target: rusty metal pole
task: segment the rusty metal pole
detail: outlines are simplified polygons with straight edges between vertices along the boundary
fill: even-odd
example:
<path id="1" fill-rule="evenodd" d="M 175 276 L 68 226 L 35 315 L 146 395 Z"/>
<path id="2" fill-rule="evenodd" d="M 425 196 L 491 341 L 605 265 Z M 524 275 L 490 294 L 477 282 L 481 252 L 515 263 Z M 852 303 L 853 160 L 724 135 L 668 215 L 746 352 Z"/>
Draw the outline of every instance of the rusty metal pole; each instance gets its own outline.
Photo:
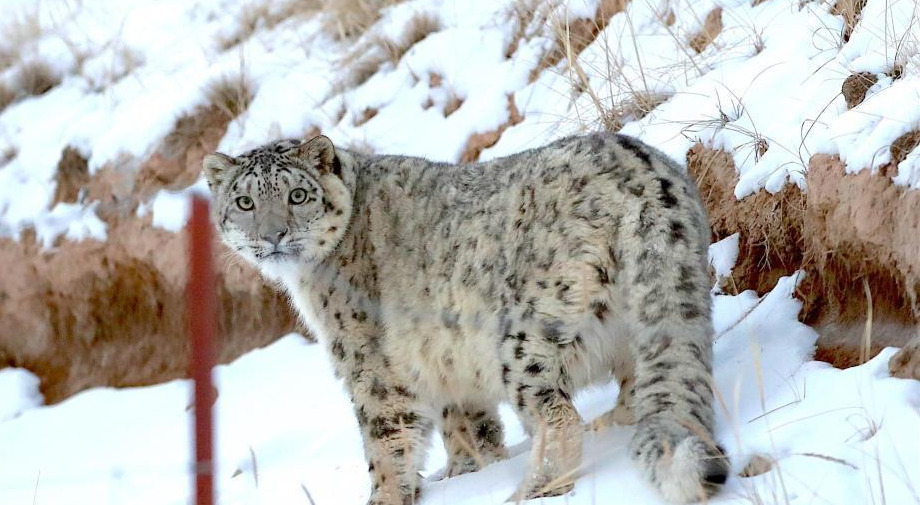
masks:
<path id="1" fill-rule="evenodd" d="M 197 195 L 192 197 L 191 216 L 187 226 L 189 249 L 189 274 L 186 295 L 191 344 L 190 374 L 194 382 L 195 451 L 196 505 L 214 505 L 213 425 L 212 410 L 215 397 L 211 374 L 214 364 L 213 342 L 216 331 L 216 302 L 209 209 L 208 201 Z"/>

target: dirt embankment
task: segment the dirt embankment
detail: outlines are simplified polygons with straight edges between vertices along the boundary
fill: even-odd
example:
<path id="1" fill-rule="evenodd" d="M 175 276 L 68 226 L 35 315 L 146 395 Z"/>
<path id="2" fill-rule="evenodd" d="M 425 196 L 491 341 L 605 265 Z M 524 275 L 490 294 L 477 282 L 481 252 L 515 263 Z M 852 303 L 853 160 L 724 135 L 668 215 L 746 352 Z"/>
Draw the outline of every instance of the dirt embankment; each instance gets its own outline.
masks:
<path id="1" fill-rule="evenodd" d="M 55 202 L 97 202 L 96 212 L 107 225 L 107 241 L 88 240 L 76 242 L 59 239 L 53 248 L 44 251 L 36 242 L 32 231 L 25 232 L 21 240 L 0 239 L 0 263 L 6 266 L 0 288 L 0 366 L 25 367 L 41 377 L 41 389 L 48 403 L 58 402 L 86 388 L 97 386 L 134 386 L 150 384 L 187 376 L 188 359 L 184 297 L 186 273 L 186 237 L 151 226 L 151 216 L 138 217 L 136 209 L 162 188 L 179 189 L 197 180 L 202 156 L 214 149 L 230 121 L 214 109 L 199 109 L 190 117 L 181 118 L 161 149 L 135 171 L 106 167 L 89 177 L 85 159 L 74 149 L 66 149 L 59 165 Z M 237 259 L 218 243 L 217 273 L 219 304 L 219 362 L 226 363 L 254 348 L 267 344 L 286 333 L 297 330 L 295 316 L 286 300 L 263 281 L 254 270 Z"/>
<path id="2" fill-rule="evenodd" d="M 797 294 L 804 302 L 802 320 L 818 329 L 819 335 L 817 358 L 841 367 L 853 366 L 874 355 L 885 346 L 903 346 L 916 335 L 916 295 L 920 270 L 920 193 L 892 185 L 889 166 L 874 174 L 867 170 L 845 176 L 844 165 L 836 156 L 816 155 L 811 158 L 806 178 L 808 190 L 804 192 L 789 184 L 774 196 L 762 191 L 738 201 L 731 193 L 738 179 L 731 154 L 697 145 L 687 154 L 688 169 L 698 181 L 711 216 L 714 238 L 719 239 L 740 231 L 739 261 L 728 287 L 732 290 L 754 289 L 763 294 L 779 277 L 803 268 L 807 274 Z"/>

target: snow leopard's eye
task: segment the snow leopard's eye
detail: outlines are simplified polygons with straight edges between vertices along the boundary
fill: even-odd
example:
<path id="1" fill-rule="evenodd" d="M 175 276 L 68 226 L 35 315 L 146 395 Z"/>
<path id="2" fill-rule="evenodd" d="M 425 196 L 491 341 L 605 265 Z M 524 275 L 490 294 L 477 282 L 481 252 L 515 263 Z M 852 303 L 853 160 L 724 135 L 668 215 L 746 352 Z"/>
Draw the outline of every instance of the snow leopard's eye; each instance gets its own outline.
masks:
<path id="1" fill-rule="evenodd" d="M 236 199 L 236 203 L 240 210 L 245 211 L 251 211 L 254 207 L 254 203 L 252 199 L 248 196 L 241 196 Z"/>
<path id="2" fill-rule="evenodd" d="M 296 205 L 301 204 L 305 202 L 307 198 L 307 193 L 304 189 L 300 188 L 296 188 L 291 191 L 289 195 L 289 199 L 290 203 Z"/>

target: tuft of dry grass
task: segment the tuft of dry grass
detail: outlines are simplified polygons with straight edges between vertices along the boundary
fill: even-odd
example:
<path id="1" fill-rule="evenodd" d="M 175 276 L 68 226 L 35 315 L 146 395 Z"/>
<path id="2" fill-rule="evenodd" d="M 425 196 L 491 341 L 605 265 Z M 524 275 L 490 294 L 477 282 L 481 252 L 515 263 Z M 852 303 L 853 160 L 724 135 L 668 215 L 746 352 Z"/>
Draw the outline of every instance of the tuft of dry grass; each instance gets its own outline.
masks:
<path id="1" fill-rule="evenodd" d="M 0 112 L 4 109 L 9 105 L 15 101 L 16 97 L 15 93 L 6 85 L 0 82 Z"/>
<path id="2" fill-rule="evenodd" d="M 51 68 L 48 64 L 42 61 L 37 61 L 25 64 L 20 69 L 17 81 L 19 90 L 26 95 L 31 96 L 39 96 L 49 91 L 60 83 L 62 79 Z"/>
<path id="3" fill-rule="evenodd" d="M 30 96 L 39 96 L 51 90 L 61 82 L 61 77 L 44 61 L 37 60 L 25 63 L 21 63 L 9 83 L 0 83 L 0 112 L 14 102 Z"/>
<path id="4" fill-rule="evenodd" d="M 402 58 L 409 50 L 413 46 L 424 39 L 429 35 L 441 29 L 440 20 L 434 15 L 427 13 L 418 13 L 409 20 L 399 40 L 394 40 L 378 35 L 374 35 L 370 37 L 369 43 L 382 49 L 388 61 L 395 65 L 399 62 Z"/>
<path id="5" fill-rule="evenodd" d="M 259 29 L 270 29 L 290 18 L 301 16 L 308 16 L 322 11 L 324 6 L 323 0 L 285 0 L 281 2 L 262 1 L 250 3 L 241 10 L 237 24 L 237 29 L 229 36 L 219 41 L 220 47 L 225 50 L 230 48 L 248 39 Z"/>
<path id="6" fill-rule="evenodd" d="M 568 20 L 561 16 L 551 14 L 547 17 L 555 40 L 554 46 L 543 57 L 531 74 L 531 80 L 535 80 L 539 73 L 546 69 L 554 66 L 564 59 L 573 62 L 582 51 L 595 41 L 598 36 L 606 27 L 614 15 L 625 10 L 630 0 L 602 0 L 598 5 L 593 19 Z"/>
<path id="7" fill-rule="evenodd" d="M 896 166 L 906 158 L 908 154 L 920 145 L 920 131 L 914 130 L 906 133 L 895 140 L 890 147 L 891 164 Z"/>
<path id="8" fill-rule="evenodd" d="M 658 106 L 666 102 L 672 95 L 668 93 L 656 92 L 634 88 L 628 90 L 627 98 L 621 100 L 608 107 L 601 106 L 601 121 L 606 131 L 617 132 L 628 122 L 641 119 L 647 115 Z"/>
<path id="9" fill-rule="evenodd" d="M 28 11 L 22 10 L 18 12 L 4 12 L 4 18 L 0 24 L 0 31 L 3 35 L 0 45 L 0 71 L 10 68 L 20 61 L 20 48 L 37 38 L 42 33 L 38 17 L 37 7 Z"/>
<path id="10" fill-rule="evenodd" d="M 841 35 L 843 41 L 847 42 L 860 19 L 862 10 L 866 5 L 868 0 L 838 0 L 834 5 L 830 13 L 842 16 L 844 20 L 844 26 Z"/>
<path id="11" fill-rule="evenodd" d="M 625 64 L 618 58 L 608 56 L 615 52 L 609 49 L 607 34 L 603 32 L 611 17 L 627 7 L 627 2 L 622 1 L 603 2 L 599 5 L 593 25 L 596 31 L 589 40 L 583 38 L 577 33 L 573 34 L 569 24 L 563 27 L 561 33 L 557 27 L 557 43 L 561 45 L 567 76 L 574 95 L 587 94 L 593 106 L 599 126 L 610 132 L 617 132 L 628 122 L 641 119 L 657 107 L 668 100 L 673 94 L 652 89 L 648 84 L 641 61 L 638 64 L 641 79 L 627 79 Z M 601 37 L 600 43 L 605 45 L 606 66 L 588 68 L 596 76 L 603 76 L 607 86 L 606 94 L 593 86 L 587 73 L 578 56 L 592 42 Z"/>
<path id="12" fill-rule="evenodd" d="M 323 10 L 327 16 L 324 28 L 326 32 L 340 40 L 351 39 L 362 35 L 375 23 L 380 19 L 381 11 L 385 8 L 397 4 L 401 0 L 323 0 Z"/>
<path id="13" fill-rule="evenodd" d="M 374 108 L 365 108 L 361 113 L 360 117 L 355 118 L 353 123 L 356 128 L 366 123 L 377 115 L 378 110 Z"/>
<path id="14" fill-rule="evenodd" d="M 337 91 L 341 91 L 359 86 L 366 82 L 379 71 L 384 64 L 389 63 L 395 66 L 412 47 L 423 40 L 429 35 L 441 29 L 441 22 L 436 16 L 429 13 L 416 13 L 406 24 L 403 32 L 397 40 L 377 34 L 373 34 L 365 39 L 360 43 L 341 60 L 340 66 L 347 70 L 346 76 L 336 85 Z"/>
<path id="15" fill-rule="evenodd" d="M 209 104 L 222 112 L 231 120 L 242 114 L 249 106 L 254 96 L 254 92 L 248 78 L 244 71 L 234 75 L 224 75 L 209 83 L 206 90 L 206 96 Z"/>
<path id="16" fill-rule="evenodd" d="M 874 73 L 868 72 L 853 73 L 845 79 L 841 88 L 841 92 L 844 97 L 848 109 L 852 109 L 863 101 L 868 90 L 878 81 L 878 77 Z"/>
<path id="17" fill-rule="evenodd" d="M 88 160 L 75 148 L 68 146 L 64 150 L 57 166 L 57 171 L 55 175 L 56 188 L 54 196 L 52 200 L 52 206 L 60 202 L 73 203 L 77 202 L 83 189 L 89 182 Z"/>
<path id="18" fill-rule="evenodd" d="M 704 49 L 710 45 L 721 32 L 723 27 L 722 14 L 722 7 L 716 7 L 709 12 L 705 19 L 701 30 L 690 38 L 688 45 L 698 53 L 701 53 Z"/>
<path id="19" fill-rule="evenodd" d="M 186 187 L 195 182 L 199 175 L 203 157 L 216 149 L 217 144 L 226 132 L 228 124 L 245 111 L 252 99 L 253 92 L 243 72 L 237 75 L 220 77 L 211 82 L 206 90 L 207 104 L 199 107 L 177 119 L 171 132 L 166 136 L 158 149 L 140 168 L 134 181 L 134 193 L 142 202 L 163 188 L 176 190 Z"/>
<path id="20" fill-rule="evenodd" d="M 473 163 L 477 161 L 482 151 L 487 148 L 494 146 L 498 141 L 506 129 L 522 122 L 524 118 L 520 113 L 514 101 L 513 95 L 509 94 L 507 98 L 508 121 L 500 125 L 495 129 L 487 132 L 475 133 L 471 135 L 459 159 L 460 163 Z"/>

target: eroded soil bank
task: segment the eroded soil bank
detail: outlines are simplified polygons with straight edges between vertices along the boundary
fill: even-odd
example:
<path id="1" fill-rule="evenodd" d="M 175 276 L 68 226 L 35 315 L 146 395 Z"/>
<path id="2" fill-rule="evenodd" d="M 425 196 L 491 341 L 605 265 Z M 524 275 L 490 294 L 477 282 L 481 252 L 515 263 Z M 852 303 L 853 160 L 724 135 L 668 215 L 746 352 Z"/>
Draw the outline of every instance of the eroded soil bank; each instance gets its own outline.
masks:
<path id="1" fill-rule="evenodd" d="M 894 167 L 884 167 L 877 174 L 867 170 L 847 176 L 843 162 L 835 156 L 816 155 L 811 158 L 806 178 L 807 192 L 788 184 L 774 196 L 762 191 L 739 201 L 731 193 L 738 179 L 731 154 L 697 144 L 687 155 L 688 169 L 697 180 L 711 217 L 714 240 L 740 232 L 740 251 L 738 263 L 726 288 L 730 291 L 753 289 L 763 294 L 780 277 L 801 269 L 807 273 L 797 294 L 804 302 L 802 320 L 819 331 L 817 358 L 841 367 L 855 366 L 887 346 L 903 346 L 916 335 L 916 296 L 920 266 L 920 192 L 908 191 L 892 184 L 889 173 Z"/>

